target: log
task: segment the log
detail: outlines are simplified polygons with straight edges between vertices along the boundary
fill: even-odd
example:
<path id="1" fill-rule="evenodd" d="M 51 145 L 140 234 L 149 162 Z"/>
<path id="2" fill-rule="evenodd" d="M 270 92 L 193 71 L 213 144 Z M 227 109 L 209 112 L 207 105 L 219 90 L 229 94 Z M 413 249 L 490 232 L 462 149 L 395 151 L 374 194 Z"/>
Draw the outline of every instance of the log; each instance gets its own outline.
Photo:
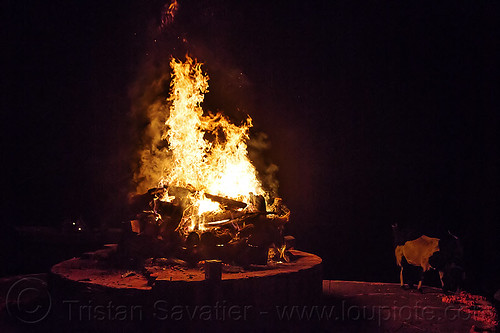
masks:
<path id="1" fill-rule="evenodd" d="M 265 212 L 258 212 L 246 213 L 239 217 L 232 219 L 226 219 L 215 221 L 208 222 L 206 223 L 208 226 L 219 227 L 236 223 L 237 224 L 244 222 L 246 222 L 251 219 L 255 218 L 259 216 L 269 215 L 276 214 L 272 212 L 267 212 L 263 211 Z M 274 218 L 269 220 L 271 222 L 278 219 Z"/>
<path id="2" fill-rule="evenodd" d="M 223 197 L 216 195 L 205 193 L 205 197 L 211 200 L 219 203 L 229 208 L 230 209 L 240 208 L 244 208 L 248 205 L 246 203 L 239 201 Z"/>

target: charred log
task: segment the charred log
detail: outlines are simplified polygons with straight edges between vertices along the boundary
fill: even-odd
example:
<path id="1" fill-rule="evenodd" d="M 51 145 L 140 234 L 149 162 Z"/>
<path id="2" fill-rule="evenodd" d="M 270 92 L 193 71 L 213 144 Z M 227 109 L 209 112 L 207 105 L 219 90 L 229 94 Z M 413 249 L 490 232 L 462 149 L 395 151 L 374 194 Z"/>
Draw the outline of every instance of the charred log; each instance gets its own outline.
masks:
<path id="1" fill-rule="evenodd" d="M 240 238 L 247 238 L 254 232 L 255 228 L 256 227 L 252 224 L 248 224 L 239 231 L 238 236 Z"/>
<path id="2" fill-rule="evenodd" d="M 205 197 L 211 200 L 219 203 L 225 207 L 229 209 L 235 209 L 239 208 L 241 209 L 246 207 L 247 205 L 246 203 L 239 201 L 223 197 L 216 195 L 205 193 Z"/>
<path id="3" fill-rule="evenodd" d="M 146 193 L 132 197 L 130 201 L 131 211 L 134 211 L 128 228 L 130 235 L 128 240 L 120 245 L 124 250 L 120 252 L 133 259 L 130 261 L 139 263 L 147 258 L 169 257 L 184 259 L 192 268 L 201 260 L 208 260 L 215 259 L 247 267 L 248 265 L 257 264 L 262 265 L 267 263 L 268 254 L 275 253 L 274 258 L 283 258 L 284 251 L 288 248 L 293 247 L 293 238 L 285 240 L 283 236 L 283 226 L 289 219 L 290 213 L 280 198 L 275 198 L 273 204 L 266 209 L 266 201 L 263 196 L 250 194 L 250 201 L 249 206 L 243 202 L 212 194 L 204 194 L 207 198 L 219 203 L 224 210 L 217 212 L 204 214 L 203 219 L 208 230 L 203 232 L 195 231 L 183 235 L 185 228 L 180 228 L 183 217 L 186 213 L 186 208 L 192 206 L 192 194 L 198 192 L 191 186 L 183 187 L 165 186 L 151 189 Z"/>
<path id="4" fill-rule="evenodd" d="M 265 212 L 266 210 L 266 202 L 264 196 L 260 195 L 257 195 L 257 196 L 252 193 L 250 193 L 250 199 L 253 206 L 257 211 L 261 212 Z"/>
<path id="5" fill-rule="evenodd" d="M 135 218 L 137 214 L 139 214 L 144 211 L 146 210 L 150 210 L 153 208 L 152 205 L 154 197 L 154 196 L 148 193 L 144 193 L 146 194 L 134 195 L 129 198 L 128 207 L 128 214 L 130 218 Z"/>
<path id="6" fill-rule="evenodd" d="M 194 247 L 199 245 L 200 243 L 200 236 L 195 232 L 191 232 L 186 239 L 186 241 L 185 243 L 187 248 L 194 248 Z"/>

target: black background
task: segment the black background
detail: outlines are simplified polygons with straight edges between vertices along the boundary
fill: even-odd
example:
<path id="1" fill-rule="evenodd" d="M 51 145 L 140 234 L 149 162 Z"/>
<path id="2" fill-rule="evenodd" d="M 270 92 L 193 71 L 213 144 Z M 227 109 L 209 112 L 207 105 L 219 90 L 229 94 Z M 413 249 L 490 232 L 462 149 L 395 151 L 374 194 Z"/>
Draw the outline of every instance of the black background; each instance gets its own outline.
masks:
<path id="1" fill-rule="evenodd" d="M 6 1 L 1 33 L 6 39 L 2 48 L 8 59 L 2 72 L 2 225 L 58 226 L 68 216 L 83 216 L 91 227 L 119 226 L 131 175 L 131 157 L 136 146 L 137 127 L 130 115 L 131 92 L 146 63 L 167 64 L 171 55 L 182 56 L 187 52 L 206 64 L 205 69 L 211 77 L 211 91 L 205 106 L 222 109 L 238 120 L 250 113 L 257 131 L 266 132 L 272 145 L 267 154 L 279 167 L 280 192 L 293 213 L 289 231 L 298 238 L 298 247 L 324 257 L 325 278 L 384 281 L 393 282 L 399 280 L 392 250 L 391 223 L 452 230 L 464 241 L 470 288 L 488 294 L 500 287 L 497 225 L 499 217 L 498 93 L 499 25 L 500 4 L 494 1 L 454 2 L 410 1 L 399 2 L 307 1 L 249 1 L 243 4 L 227 0 L 182 1 L 174 23 L 160 33 L 157 28 L 163 3 L 158 1 L 18 1 Z"/>

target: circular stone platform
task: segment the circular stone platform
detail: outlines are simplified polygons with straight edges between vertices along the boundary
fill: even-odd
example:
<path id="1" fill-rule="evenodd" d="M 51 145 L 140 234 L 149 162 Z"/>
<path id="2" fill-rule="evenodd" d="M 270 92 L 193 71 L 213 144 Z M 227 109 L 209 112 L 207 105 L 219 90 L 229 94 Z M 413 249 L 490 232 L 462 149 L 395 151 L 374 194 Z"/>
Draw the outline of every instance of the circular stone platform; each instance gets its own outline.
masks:
<path id="1" fill-rule="evenodd" d="M 290 263 L 279 263 L 262 266 L 253 266 L 245 270 L 239 268 L 224 266 L 221 281 L 206 281 L 203 269 L 187 267 L 175 264 L 149 265 L 142 271 L 132 271 L 113 267 L 109 258 L 111 253 L 116 250 L 116 245 L 109 245 L 104 249 L 88 253 L 79 258 L 75 258 L 59 263 L 52 267 L 49 277 L 49 286 L 53 295 L 58 295 L 62 298 L 80 298 L 86 295 L 95 302 L 111 300 L 123 300 L 129 302 L 151 303 L 157 300 L 167 300 L 172 303 L 181 304 L 212 304 L 221 300 L 235 304 L 245 304 L 262 307 L 280 304 L 306 304 L 318 301 L 322 292 L 322 283 L 321 258 L 313 254 L 290 249 L 293 259 Z"/>

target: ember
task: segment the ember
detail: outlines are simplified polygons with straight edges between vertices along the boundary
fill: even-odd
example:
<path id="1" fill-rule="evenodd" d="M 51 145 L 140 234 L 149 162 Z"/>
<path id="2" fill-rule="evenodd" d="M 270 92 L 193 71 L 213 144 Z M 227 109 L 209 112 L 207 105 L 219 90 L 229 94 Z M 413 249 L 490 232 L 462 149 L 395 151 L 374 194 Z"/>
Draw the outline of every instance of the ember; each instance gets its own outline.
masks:
<path id="1" fill-rule="evenodd" d="M 470 294 L 466 292 L 462 292 L 456 295 L 451 295 L 443 296 L 442 301 L 445 303 L 453 303 L 463 305 L 462 311 L 471 314 L 474 320 L 481 322 L 485 325 L 490 327 L 494 327 L 498 325 L 497 317 L 496 312 L 494 307 L 490 305 L 484 297 Z"/>
<path id="2" fill-rule="evenodd" d="M 217 259 L 243 266 L 254 264 L 266 265 L 269 260 L 288 261 L 283 233 L 284 226 L 289 220 L 290 212 L 281 199 L 264 189 L 257 176 L 257 172 L 247 155 L 248 130 L 252 125 L 250 116 L 240 127 L 221 114 L 204 113 L 201 104 L 208 89 L 208 76 L 202 72 L 201 65 L 188 56 L 186 62 L 171 61 L 172 75 L 170 96 L 167 100 L 169 107 L 165 105 L 159 108 L 163 114 L 150 122 L 156 126 L 157 132 L 150 145 L 144 149 L 141 155 L 141 163 L 136 179 L 138 183 L 137 192 L 130 199 L 131 230 L 133 234 L 121 244 L 122 253 L 132 258 L 166 257 L 179 258 L 194 266 L 201 260 Z M 158 119 L 167 119 L 160 123 Z"/>

